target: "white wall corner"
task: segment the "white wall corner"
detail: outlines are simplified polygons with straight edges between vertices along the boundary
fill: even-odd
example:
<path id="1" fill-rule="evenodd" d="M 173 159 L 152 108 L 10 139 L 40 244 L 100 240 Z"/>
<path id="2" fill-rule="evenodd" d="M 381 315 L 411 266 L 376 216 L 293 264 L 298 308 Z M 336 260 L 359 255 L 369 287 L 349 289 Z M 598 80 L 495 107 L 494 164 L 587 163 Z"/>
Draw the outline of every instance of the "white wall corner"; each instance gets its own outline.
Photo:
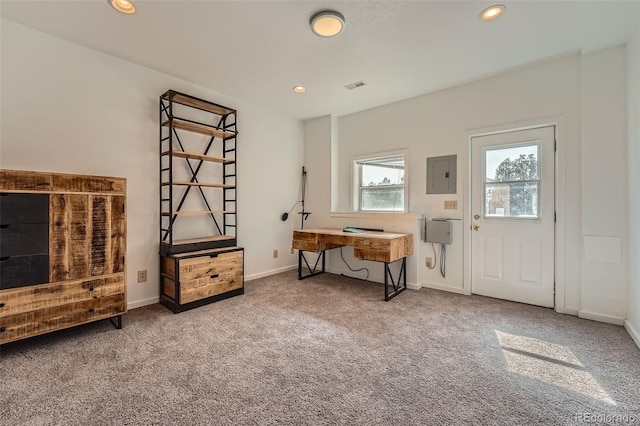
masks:
<path id="1" fill-rule="evenodd" d="M 627 331 L 635 343 L 638 347 L 640 350 L 640 332 L 634 328 L 632 324 L 628 321 L 626 319 L 624 322 L 624 326 Z"/>

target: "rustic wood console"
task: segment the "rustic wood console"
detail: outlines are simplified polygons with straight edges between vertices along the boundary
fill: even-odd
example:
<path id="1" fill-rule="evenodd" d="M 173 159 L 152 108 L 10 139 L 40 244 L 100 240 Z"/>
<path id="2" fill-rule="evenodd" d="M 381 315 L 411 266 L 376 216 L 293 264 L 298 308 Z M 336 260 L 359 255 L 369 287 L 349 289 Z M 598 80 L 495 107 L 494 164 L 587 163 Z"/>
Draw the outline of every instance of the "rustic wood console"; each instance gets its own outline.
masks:
<path id="1" fill-rule="evenodd" d="M 120 178 L 9 170 L 0 170 L 0 345 L 44 333 L 102 319 L 111 319 L 118 328 L 122 328 L 122 316 L 126 311 L 126 289 L 125 266 L 126 242 L 126 179 Z"/>

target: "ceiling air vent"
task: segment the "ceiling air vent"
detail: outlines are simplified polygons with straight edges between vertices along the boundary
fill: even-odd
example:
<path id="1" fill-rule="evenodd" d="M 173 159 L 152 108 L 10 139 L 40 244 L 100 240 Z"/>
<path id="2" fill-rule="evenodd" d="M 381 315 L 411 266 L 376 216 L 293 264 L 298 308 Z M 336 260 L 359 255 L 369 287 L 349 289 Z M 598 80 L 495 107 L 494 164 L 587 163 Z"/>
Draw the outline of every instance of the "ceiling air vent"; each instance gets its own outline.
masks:
<path id="1" fill-rule="evenodd" d="M 364 86 L 366 84 L 362 81 L 356 81 L 358 82 L 351 83 L 347 85 L 343 86 L 347 89 L 350 90 Z"/>

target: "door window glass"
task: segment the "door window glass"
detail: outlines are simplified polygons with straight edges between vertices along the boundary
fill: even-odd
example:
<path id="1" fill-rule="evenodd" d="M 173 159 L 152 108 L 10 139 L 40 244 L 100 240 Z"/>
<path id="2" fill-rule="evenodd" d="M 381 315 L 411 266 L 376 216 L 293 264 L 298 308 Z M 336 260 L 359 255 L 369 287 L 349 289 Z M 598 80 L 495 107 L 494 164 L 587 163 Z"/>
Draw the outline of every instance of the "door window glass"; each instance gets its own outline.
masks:
<path id="1" fill-rule="evenodd" d="M 489 218 L 508 218 L 539 219 L 539 203 L 540 171 L 539 151 L 540 147 L 539 142 L 528 142 L 530 143 L 487 148 L 483 148 L 484 174 L 484 217 Z"/>

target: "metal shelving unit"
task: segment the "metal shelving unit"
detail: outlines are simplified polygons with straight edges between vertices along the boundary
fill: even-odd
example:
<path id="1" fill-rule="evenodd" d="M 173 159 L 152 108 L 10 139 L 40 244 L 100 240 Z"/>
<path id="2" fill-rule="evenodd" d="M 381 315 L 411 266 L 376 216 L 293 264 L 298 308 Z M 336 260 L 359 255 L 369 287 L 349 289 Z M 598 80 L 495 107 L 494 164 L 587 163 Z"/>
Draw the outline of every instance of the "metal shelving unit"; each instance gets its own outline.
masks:
<path id="1" fill-rule="evenodd" d="M 237 220 L 236 151 L 237 121 L 236 110 L 175 91 L 170 89 L 159 98 L 160 170 L 160 254 L 165 255 L 225 247 L 237 246 Z M 198 216 L 209 217 L 209 234 L 183 237 L 179 228 L 187 228 L 189 221 Z M 200 205 L 198 210 L 187 210 L 186 205 L 190 203 Z M 205 176 L 205 169 L 212 169 L 210 173 Z M 201 234 L 204 227 L 196 227 Z M 194 203 L 194 197 L 200 201 Z"/>

